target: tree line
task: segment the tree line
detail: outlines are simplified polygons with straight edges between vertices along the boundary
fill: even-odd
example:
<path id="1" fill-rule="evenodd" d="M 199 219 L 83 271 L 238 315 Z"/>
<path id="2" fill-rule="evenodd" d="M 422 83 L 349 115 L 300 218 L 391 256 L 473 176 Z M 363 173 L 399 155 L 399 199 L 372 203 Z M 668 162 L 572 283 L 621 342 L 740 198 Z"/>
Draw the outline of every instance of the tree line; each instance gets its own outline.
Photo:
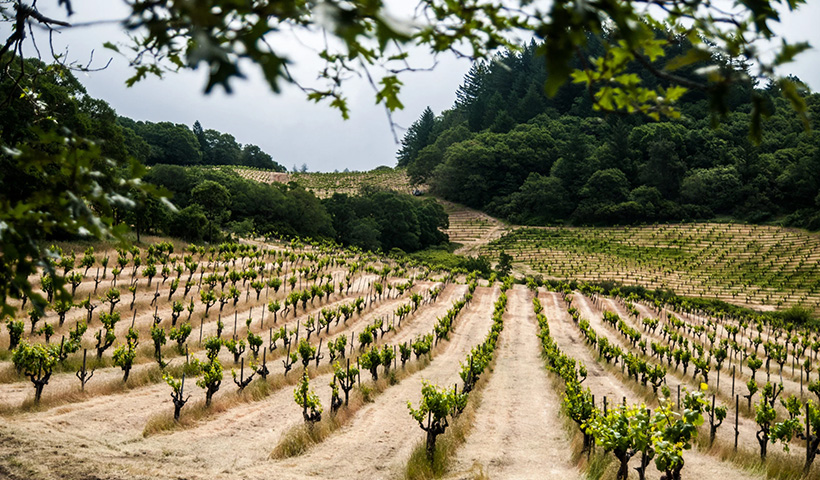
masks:
<path id="1" fill-rule="evenodd" d="M 230 134 L 203 128 L 197 121 L 193 128 L 168 122 L 143 122 L 120 116 L 106 101 L 91 97 L 70 70 L 47 65 L 33 58 L 22 62 L 21 87 L 38 94 L 4 97 L 7 104 L 0 116 L 0 136 L 7 145 L 37 145 L 31 153 L 36 161 L 21 161 L 29 152 L 9 150 L 0 155 L 0 190 L 9 205 L 30 202 L 33 192 L 66 190 L 74 176 L 70 167 L 59 168 L 48 152 L 56 152 L 51 132 L 64 127 L 89 140 L 89 144 L 76 145 L 78 159 L 99 155 L 95 160 L 75 165 L 94 174 L 95 181 L 117 194 L 106 196 L 107 202 L 87 202 L 83 207 L 102 212 L 108 210 L 113 224 L 127 224 L 134 227 L 138 236 L 143 233 L 171 235 L 193 241 L 221 241 L 225 232 L 246 235 L 253 234 L 326 238 L 372 250 L 399 248 L 411 252 L 444 242 L 447 237 L 436 229 L 447 224 L 447 217 L 439 205 L 407 195 L 370 189 L 355 197 L 339 196 L 323 201 L 294 183 L 269 185 L 242 178 L 229 168 L 213 168 L 214 165 L 245 165 L 279 171 L 287 171 L 256 145 L 239 145 Z M 79 233 L 51 227 L 43 234 L 50 240 L 70 237 Z M 142 183 L 114 182 L 115 178 L 127 178 L 143 174 Z M 52 219 L 62 212 L 60 205 L 44 205 L 56 211 L 42 213 Z M 17 77 L 3 77 L 1 85 L 10 88 Z"/>
<path id="2" fill-rule="evenodd" d="M 143 179 L 169 193 L 178 210 L 174 212 L 166 208 L 160 200 L 150 196 L 134 210 L 131 222 L 140 231 L 171 235 L 193 241 L 221 241 L 223 231 L 240 235 L 263 235 L 296 236 L 332 239 L 340 243 L 374 251 L 389 251 L 395 248 L 411 252 L 447 242 L 447 236 L 438 229 L 448 227 L 448 217 L 441 206 L 432 199 L 418 199 L 406 194 L 365 186 L 358 195 L 335 194 L 332 198 L 321 200 L 295 182 L 267 184 L 245 179 L 229 168 L 184 167 L 175 165 L 155 165 Z"/>
<path id="3" fill-rule="evenodd" d="M 146 165 L 162 164 L 181 165 L 240 165 L 267 169 L 279 172 L 285 172 L 286 168 L 274 161 L 272 157 L 258 146 L 251 144 L 242 145 L 230 134 L 211 129 L 204 129 L 199 121 L 195 121 L 193 128 L 180 124 L 169 122 L 161 122 L 135 121 L 126 117 L 118 117 L 118 121 L 122 128 L 130 130 L 136 138 L 129 153 Z"/>
<path id="4" fill-rule="evenodd" d="M 163 122 L 138 121 L 119 115 L 105 100 L 93 98 L 69 69 L 50 67 L 38 59 L 26 59 L 16 67 L 15 75 L 2 77 L 3 92 L 14 92 L 13 85 L 19 74 L 24 92 L 37 92 L 37 95 L 3 95 L 3 114 L 0 120 L 0 136 L 10 145 L 37 139 L 37 132 L 30 128 L 48 114 L 53 123 L 68 129 L 79 135 L 97 142 L 104 156 L 120 161 L 133 158 L 145 165 L 164 164 L 187 165 L 242 165 L 285 172 L 285 168 L 259 147 L 252 144 L 240 145 L 231 134 L 203 128 L 198 120 L 191 129 L 186 125 Z"/>
<path id="5" fill-rule="evenodd" d="M 680 118 L 658 122 L 654 115 L 606 115 L 600 111 L 601 97 L 593 98 L 583 84 L 567 84 L 553 97 L 546 96 L 543 86 L 548 76 L 540 45 L 532 41 L 518 52 L 504 51 L 491 62 L 475 62 L 458 89 L 454 106 L 436 116 L 428 107 L 406 133 L 397 156 L 399 166 L 406 166 L 413 183 L 427 183 L 433 193 L 521 224 L 540 225 L 564 223 L 603 224 L 730 218 L 753 222 L 781 220 L 788 225 L 820 229 L 820 120 L 820 96 L 804 88 L 799 93 L 807 106 L 811 123 L 809 131 L 775 85 L 754 85 L 747 65 L 715 57 L 675 70 L 681 78 L 697 78 L 699 69 L 710 67 L 735 70 L 747 74 L 747 81 L 736 83 L 720 98 L 692 89 L 679 99 Z M 757 109 L 766 112 L 759 144 L 749 139 L 749 125 Z M 663 81 L 637 69 L 632 72 L 650 86 L 653 82 L 664 87 Z M 685 54 L 690 47 L 683 39 L 672 47 Z M 594 55 L 600 42 L 591 37 L 587 47 Z M 664 68 L 664 56 L 656 62 L 658 68 Z"/>

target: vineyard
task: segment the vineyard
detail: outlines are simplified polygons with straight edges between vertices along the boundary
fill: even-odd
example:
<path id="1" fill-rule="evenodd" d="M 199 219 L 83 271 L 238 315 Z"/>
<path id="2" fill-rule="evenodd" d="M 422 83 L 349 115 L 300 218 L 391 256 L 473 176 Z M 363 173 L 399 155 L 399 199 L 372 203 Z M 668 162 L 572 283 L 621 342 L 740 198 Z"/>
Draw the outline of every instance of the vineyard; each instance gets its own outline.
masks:
<path id="1" fill-rule="evenodd" d="M 384 168 L 365 172 L 299 173 L 295 172 L 285 173 L 247 167 L 229 167 L 243 178 L 263 183 L 287 183 L 292 181 L 313 192 L 318 198 L 327 198 L 334 193 L 357 194 L 362 187 L 368 185 L 404 193 L 409 193 L 413 190 L 411 186 L 405 170 Z"/>
<path id="2" fill-rule="evenodd" d="M 454 252 L 461 255 L 477 256 L 482 252 L 482 248 L 491 242 L 499 238 L 509 230 L 501 221 L 484 213 L 456 204 L 442 200 L 439 200 L 443 205 L 449 218 L 449 228 L 444 232 L 448 234 L 450 241 L 462 245 Z"/>
<path id="3" fill-rule="evenodd" d="M 268 184 L 275 183 L 288 183 L 290 180 L 290 175 L 286 172 L 278 172 L 271 170 L 260 169 L 248 167 L 229 167 L 241 177 L 246 179 Z"/>
<path id="4" fill-rule="evenodd" d="M 820 443 L 818 333 L 796 325 L 766 324 L 754 317 L 729 317 L 647 297 L 604 296 L 600 288 L 581 284 L 579 290 L 486 281 L 327 245 L 292 243 L 252 242 L 205 247 L 161 242 L 128 249 L 54 248 L 54 272 L 32 279 L 43 296 L 41 313 L 34 298 L 19 303 L 0 334 L 0 471 L 8 478 L 262 478 L 324 477 L 329 478 L 536 478 L 546 473 L 557 478 L 626 478 L 624 472 L 635 478 L 797 478 L 820 473 L 812 458 Z M 64 294 L 58 289 L 61 276 L 66 279 Z"/>
<path id="5" fill-rule="evenodd" d="M 450 226 L 445 231 L 451 241 L 461 246 L 454 253 L 472 256 L 484 255 L 497 261 L 502 251 L 512 256 L 517 272 L 549 279 L 583 281 L 593 283 L 614 282 L 654 289 L 668 289 L 679 295 L 720 300 L 739 305 L 768 310 L 798 305 L 820 311 L 820 237 L 803 231 L 772 226 L 710 223 L 668 224 L 600 228 L 578 227 L 523 227 L 506 224 L 487 214 L 439 199 L 449 217 Z M 289 178 L 325 197 L 334 192 L 354 193 L 363 185 L 376 185 L 399 191 L 410 191 L 405 171 L 384 169 L 358 174 L 339 173 L 327 174 L 292 174 Z M 246 174 L 257 180 L 271 172 L 247 170 Z"/>
<path id="6" fill-rule="evenodd" d="M 502 250 L 512 255 L 518 267 L 531 274 L 552 278 L 596 282 L 614 281 L 628 285 L 639 285 L 652 289 L 669 288 L 679 295 L 720 299 L 731 303 L 767 309 L 795 305 L 803 305 L 816 309 L 820 308 L 820 236 L 778 227 L 705 223 L 601 228 L 566 227 L 562 228 L 518 228 L 483 248 L 483 253 L 495 259 Z"/>
<path id="7" fill-rule="evenodd" d="M 330 196 L 334 193 L 342 193 L 350 195 L 357 194 L 361 187 L 368 185 L 404 193 L 410 193 L 413 189 L 410 185 L 409 179 L 404 169 L 379 168 L 366 172 L 303 173 L 291 173 L 289 179 L 295 182 L 308 190 L 313 191 L 318 198 L 325 198 Z"/>

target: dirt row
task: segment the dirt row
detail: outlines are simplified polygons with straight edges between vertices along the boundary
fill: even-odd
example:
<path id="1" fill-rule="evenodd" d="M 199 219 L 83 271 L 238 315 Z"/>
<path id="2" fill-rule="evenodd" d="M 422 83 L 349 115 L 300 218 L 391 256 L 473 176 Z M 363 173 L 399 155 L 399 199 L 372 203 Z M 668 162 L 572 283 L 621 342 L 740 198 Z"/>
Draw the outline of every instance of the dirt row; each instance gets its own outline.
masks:
<path id="1" fill-rule="evenodd" d="M 44 443 L 43 449 L 64 445 L 74 461 L 89 462 L 89 471 L 125 472 L 138 478 L 234 478 L 238 471 L 243 478 L 267 478 L 273 465 L 266 459 L 282 433 L 302 420 L 298 406 L 293 402 L 293 387 L 282 388 L 260 401 L 240 404 L 197 424 L 194 428 L 143 438 L 142 431 L 148 419 L 160 409 L 170 409 L 169 388 L 162 384 L 123 394 L 96 398 L 82 404 L 56 408 L 49 411 L 20 415 L 11 420 L 7 431 L 17 440 L 23 442 L 35 439 Z M 411 335 L 413 331 L 429 331 L 435 322 L 451 306 L 453 298 L 467 287 L 455 286 L 407 324 L 408 332 L 400 335 Z M 328 402 L 330 374 L 311 379 L 311 386 L 324 402 Z M 483 316 L 488 318 L 493 302 L 482 299 L 489 296 L 489 291 L 476 296 L 471 309 L 487 309 Z M 205 396 L 201 389 L 191 387 L 192 403 Z M 57 467 L 46 463 L 38 467 L 49 469 Z M 464 321 L 464 328 L 470 326 L 472 333 L 472 322 Z M 110 478 L 121 478 L 120 474 L 111 473 Z M 404 441 L 403 432 L 397 439 Z M 325 451 L 323 445 L 316 451 Z M 222 383 L 230 382 L 229 376 Z"/>
<path id="2" fill-rule="evenodd" d="M 402 297 L 377 302 L 360 316 L 355 314 L 348 322 L 331 327 L 329 335 L 314 333 L 310 341 L 315 347 L 321 339 L 333 338 L 359 330 L 376 318 L 389 318 L 398 306 L 407 302 L 406 298 Z M 79 390 L 79 382 L 73 371 L 53 375 L 44 391 L 43 399 L 46 404 L 53 398 L 59 399 L 63 395 L 70 394 Z M 33 388 L 30 382 L 26 379 L 11 383 L 0 383 L 0 406 L 18 406 L 33 395 Z M 95 370 L 94 375 L 88 385 L 89 392 L 111 390 L 113 385 L 119 386 L 122 378 L 122 370 L 118 367 L 108 367 Z M 280 359 L 285 352 L 279 341 L 279 348 L 267 354 L 268 368 L 273 373 L 281 373 L 284 368 Z M 294 317 L 280 319 L 275 328 L 286 327 L 290 332 L 309 315 L 316 312 L 310 311 Z M 455 298 L 463 294 L 464 286 L 454 286 L 443 291 L 438 300 L 449 306 Z M 222 348 L 219 357 L 227 376 L 232 368 L 240 368 L 234 361 L 234 357 L 226 348 Z M 190 340 L 192 356 L 204 360 L 204 353 L 197 345 L 198 328 L 191 333 Z M 151 360 L 133 366 L 131 376 L 137 376 L 142 371 L 156 368 L 156 363 Z M 213 318 L 206 326 L 205 336 L 215 335 L 216 323 Z M 184 363 L 184 356 L 168 357 L 172 366 Z M 257 325 L 261 315 L 260 309 L 251 325 L 253 330 L 258 330 Z M 268 336 L 266 331 L 262 331 L 263 347 L 268 348 Z M 315 308 L 318 309 L 346 302 L 347 298 Z M 419 292 L 432 286 L 426 283 L 416 285 Z M 417 315 L 413 314 L 404 322 L 412 326 Z M 149 350 L 153 354 L 151 339 L 143 340 Z M 249 348 L 244 355 L 247 364 L 252 359 Z M 239 335 L 246 331 L 244 322 L 240 322 Z M 222 336 L 229 339 L 231 328 L 226 325 L 226 333 Z M 88 356 L 95 356 L 93 349 Z M 388 341 L 396 343 L 391 339 L 388 335 Z M 14 368 L 7 364 L 4 368 Z M 300 337 L 304 338 L 304 329 Z M 178 355 L 173 350 L 172 355 Z"/>
<path id="3" fill-rule="evenodd" d="M 478 470 L 493 479 L 540 478 L 580 479 L 581 475 L 567 454 L 569 444 L 560 411 L 561 399 L 551 386 L 540 352 L 540 344 L 537 334 L 537 324 L 532 304 L 533 294 L 521 284 L 507 291 L 508 303 L 492 376 L 482 392 L 482 400 L 472 432 L 456 457 L 454 478 L 470 478 Z"/>
<path id="4" fill-rule="evenodd" d="M 148 419 L 162 409 L 171 409 L 168 386 L 161 384 L 38 412 L 16 415 L 0 428 L 0 467 L 11 458 L 33 478 L 51 478 L 61 471 L 66 479 L 87 478 L 92 473 L 100 478 L 214 479 L 231 478 L 310 478 L 367 479 L 397 478 L 416 444 L 423 441 L 423 432 L 408 414 L 407 401 L 419 402 L 422 379 L 442 386 L 459 383 L 459 364 L 474 346 L 483 341 L 492 323 L 491 315 L 498 288 L 478 287 L 471 303 L 463 309 L 447 342 L 426 368 L 410 375 L 359 410 L 348 424 L 300 457 L 273 461 L 268 456 L 284 432 L 303 421 L 298 406 L 293 402 L 293 387 L 280 388 L 262 400 L 237 404 L 188 428 L 145 438 L 141 433 Z M 582 478 L 582 474 L 571 461 L 565 421 L 560 412 L 561 397 L 544 367 L 532 304 L 533 293 L 519 284 L 507 292 L 508 302 L 494 367 L 482 392 L 473 427 L 463 446 L 457 451 L 449 478 L 472 478 L 479 469 L 489 478 Z M 624 397 L 632 404 L 642 399 L 628 383 L 599 362 L 568 315 L 559 294 L 540 291 L 540 296 L 555 341 L 564 352 L 587 365 L 589 375 L 584 384 L 601 400 L 606 394 L 612 404 Z M 429 331 L 437 320 L 466 289 L 462 284 L 446 288 L 438 301 L 425 307 L 399 331 L 386 337 L 388 343 L 399 343 Z M 684 473 L 688 478 L 736 480 L 760 477 L 699 451 L 688 451 Z M 576 293 L 581 314 L 616 344 L 619 339 L 602 324 L 598 310 Z M 330 398 L 329 373 L 312 378 L 311 385 L 324 404 Z M 200 388 L 191 387 L 192 403 L 205 395 Z M 222 388 L 232 389 L 227 375 Z M 720 442 L 730 429 L 723 425 Z M 659 472 L 652 471 L 649 478 L 658 478 Z M 42 452 L 60 452 L 44 457 Z"/>

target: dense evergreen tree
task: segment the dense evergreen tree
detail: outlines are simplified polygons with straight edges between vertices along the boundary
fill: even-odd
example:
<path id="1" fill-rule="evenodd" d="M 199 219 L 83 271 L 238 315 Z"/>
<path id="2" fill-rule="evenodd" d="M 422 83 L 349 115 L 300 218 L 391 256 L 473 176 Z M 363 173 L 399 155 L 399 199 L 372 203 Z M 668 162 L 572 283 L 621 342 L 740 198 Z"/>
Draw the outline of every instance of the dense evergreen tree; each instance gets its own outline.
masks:
<path id="1" fill-rule="evenodd" d="M 808 133 L 775 84 L 758 88 L 750 81 L 736 83 L 719 99 L 692 89 L 679 100 L 681 119 L 656 121 L 649 116 L 616 116 L 595 112 L 589 91 L 577 84 L 564 85 L 552 98 L 546 95 L 543 86 L 547 78 L 542 45 L 532 42 L 517 52 L 501 52 L 493 62 L 475 62 L 456 93 L 456 103 L 435 119 L 435 141 L 417 151 L 402 150 L 401 165 L 406 165 L 412 182 L 428 184 L 434 194 L 523 224 L 542 224 L 566 222 L 608 224 L 731 217 L 754 222 L 777 219 L 791 225 L 820 229 L 820 96 L 805 88 L 797 93 L 805 100 L 813 125 Z M 745 71 L 749 66 L 712 57 L 675 70 L 676 76 L 699 81 L 697 70 L 704 67 Z M 752 98 L 757 98 L 773 113 L 765 121 L 759 146 L 750 141 L 748 127 L 753 114 Z M 663 69 L 667 58 L 686 53 L 690 46 L 684 38 L 669 45 L 667 55 L 656 60 L 656 68 Z M 633 70 L 648 86 L 668 87 L 663 81 L 643 70 Z M 588 36 L 587 50 L 596 54 L 602 49 L 600 37 Z M 720 118 L 713 115 L 720 111 L 733 111 Z"/>
<path id="2" fill-rule="evenodd" d="M 242 151 L 240 146 L 232 135 L 209 129 L 203 132 L 205 140 L 206 147 L 203 151 L 203 163 L 211 165 L 239 165 L 242 160 Z"/>
<path id="3" fill-rule="evenodd" d="M 422 113 L 421 117 L 413 123 L 406 133 L 402 140 L 402 145 L 398 153 L 398 165 L 401 167 L 406 166 L 411 160 L 416 158 L 420 151 L 435 140 L 433 136 L 433 131 L 436 125 L 436 117 L 428 105 Z"/>

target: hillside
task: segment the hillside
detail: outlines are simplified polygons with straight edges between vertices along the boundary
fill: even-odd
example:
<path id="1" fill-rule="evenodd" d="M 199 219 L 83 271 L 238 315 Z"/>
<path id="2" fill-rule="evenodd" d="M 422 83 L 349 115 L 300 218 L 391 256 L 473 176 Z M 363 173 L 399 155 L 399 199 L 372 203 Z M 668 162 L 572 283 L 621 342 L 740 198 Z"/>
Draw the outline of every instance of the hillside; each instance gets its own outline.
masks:
<path id="1" fill-rule="evenodd" d="M 523 273 L 554 279 L 571 279 L 595 283 L 616 282 L 626 285 L 639 285 L 649 289 L 670 289 L 679 295 L 717 299 L 744 306 L 767 309 L 801 305 L 820 311 L 820 235 L 779 227 L 710 223 L 664 224 L 634 227 L 579 227 L 517 228 L 482 248 L 481 253 L 494 258 L 502 251 L 512 255 L 517 269 Z"/>
<path id="2" fill-rule="evenodd" d="M 806 118 L 797 113 L 777 84 L 755 85 L 747 65 L 725 64 L 714 57 L 674 71 L 691 80 L 699 79 L 698 69 L 730 69 L 746 80 L 731 85 L 719 103 L 720 113 L 713 111 L 718 100 L 702 91 L 690 90 L 674 104 L 675 115 L 644 114 L 618 115 L 606 111 L 605 101 L 575 82 L 564 86 L 552 97 L 546 95 L 543 86 L 547 78 L 542 45 L 533 42 L 516 51 L 501 51 L 492 62 L 475 62 L 456 92 L 453 106 L 435 115 L 428 107 L 408 130 L 397 153 L 397 165 L 406 167 L 411 181 L 425 183 L 435 195 L 514 223 L 536 226 L 563 225 L 619 225 L 686 222 L 731 219 L 740 223 L 781 222 L 786 225 L 820 231 L 820 96 L 801 84 L 792 97 L 805 108 Z M 660 70 L 667 58 L 691 47 L 684 41 L 658 60 Z M 630 74 L 653 85 L 664 82 L 638 69 Z M 762 107 L 768 115 L 757 125 L 756 116 Z"/>
<path id="3" fill-rule="evenodd" d="M 639 226 L 603 227 L 527 227 L 510 224 L 479 211 L 438 198 L 449 218 L 449 227 L 443 230 L 458 247 L 454 252 L 459 255 L 485 256 L 495 263 L 502 251 L 512 256 L 514 272 L 520 275 L 534 275 L 553 280 L 572 280 L 596 283 L 616 282 L 621 284 L 642 286 L 648 289 L 670 289 L 679 295 L 717 299 L 742 306 L 768 310 L 798 305 L 820 311 L 820 235 L 783 227 L 724 223 L 669 223 Z M 391 185 L 398 190 L 411 187 L 395 179 L 407 179 L 402 168 L 391 171 L 339 174 L 306 173 L 294 176 L 297 182 L 309 189 L 317 189 L 323 197 L 355 191 L 363 185 Z"/>
<path id="4" fill-rule="evenodd" d="M 335 193 L 342 193 L 350 195 L 358 194 L 361 188 L 365 186 L 371 186 L 403 193 L 410 193 L 415 189 L 411 185 L 405 169 L 381 167 L 365 172 L 302 173 L 291 173 L 289 179 L 297 183 L 307 190 L 312 191 L 318 198 L 326 198 Z"/>
<path id="5" fill-rule="evenodd" d="M 267 184 L 278 183 L 286 184 L 292 182 L 311 192 L 318 198 L 327 198 L 336 193 L 342 193 L 350 195 L 358 194 L 361 188 L 365 186 L 371 186 L 403 193 L 411 193 L 415 188 L 411 185 L 405 169 L 379 168 L 364 172 L 334 172 L 330 173 L 310 172 L 283 172 L 239 166 L 221 166 L 217 169 L 228 169 L 237 173 L 242 178 Z"/>
<path id="6" fill-rule="evenodd" d="M 513 227 L 485 213 L 444 200 L 437 199 L 444 207 L 449 219 L 449 227 L 443 231 L 448 235 L 450 241 L 461 246 L 453 252 L 459 255 L 474 256 L 485 254 L 487 245 L 511 230 Z"/>

